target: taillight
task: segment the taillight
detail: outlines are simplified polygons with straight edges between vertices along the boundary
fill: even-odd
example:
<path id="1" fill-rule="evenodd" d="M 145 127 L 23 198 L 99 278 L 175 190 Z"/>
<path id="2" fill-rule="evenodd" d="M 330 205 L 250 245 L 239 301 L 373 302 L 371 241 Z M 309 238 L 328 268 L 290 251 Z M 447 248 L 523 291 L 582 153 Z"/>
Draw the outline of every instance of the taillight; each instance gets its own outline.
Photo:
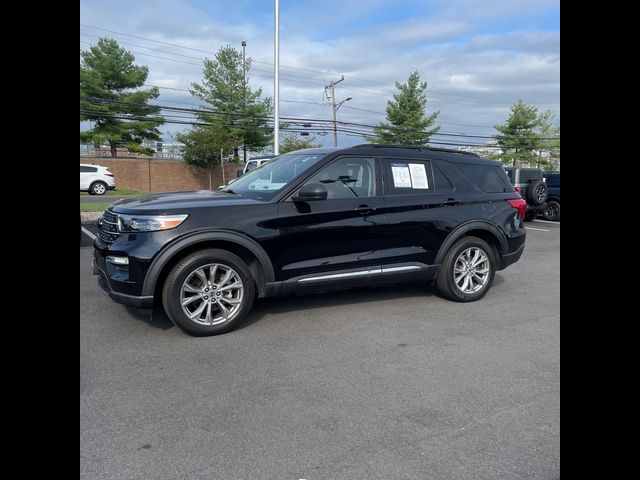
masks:
<path id="1" fill-rule="evenodd" d="M 111 173 L 105 173 L 105 176 L 113 177 L 115 176 Z"/>
<path id="2" fill-rule="evenodd" d="M 516 208 L 521 219 L 524 219 L 526 211 L 526 201 L 523 199 L 511 199 L 513 200 L 508 200 L 508 202 L 512 207 Z"/>

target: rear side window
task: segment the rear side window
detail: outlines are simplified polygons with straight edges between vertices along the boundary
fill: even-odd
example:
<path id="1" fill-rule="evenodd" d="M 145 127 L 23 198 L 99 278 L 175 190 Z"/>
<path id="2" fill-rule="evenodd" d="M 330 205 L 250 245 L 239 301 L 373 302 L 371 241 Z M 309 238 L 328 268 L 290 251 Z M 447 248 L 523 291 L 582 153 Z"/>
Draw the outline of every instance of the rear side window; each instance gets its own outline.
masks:
<path id="1" fill-rule="evenodd" d="M 481 190 L 488 193 L 501 193 L 507 191 L 511 188 L 507 183 L 508 179 L 504 174 L 504 170 L 500 167 L 496 167 L 487 165 L 467 164 L 458 164 L 457 167 L 469 180 Z"/>
<path id="2" fill-rule="evenodd" d="M 528 182 L 533 180 L 533 181 L 541 179 L 541 173 L 537 170 L 529 170 L 521 169 L 520 172 L 519 179 L 519 183 L 528 183 Z"/>
<path id="3" fill-rule="evenodd" d="M 435 193 L 434 182 L 431 166 L 431 162 L 427 160 L 418 160 L 402 158 L 394 159 L 394 158 L 384 160 L 384 167 L 386 175 L 385 190 L 385 194 L 390 195 L 405 195 L 428 194 Z"/>
<path id="4" fill-rule="evenodd" d="M 89 172 L 93 173 L 97 172 L 97 167 L 80 166 L 80 173 L 89 173 Z"/>

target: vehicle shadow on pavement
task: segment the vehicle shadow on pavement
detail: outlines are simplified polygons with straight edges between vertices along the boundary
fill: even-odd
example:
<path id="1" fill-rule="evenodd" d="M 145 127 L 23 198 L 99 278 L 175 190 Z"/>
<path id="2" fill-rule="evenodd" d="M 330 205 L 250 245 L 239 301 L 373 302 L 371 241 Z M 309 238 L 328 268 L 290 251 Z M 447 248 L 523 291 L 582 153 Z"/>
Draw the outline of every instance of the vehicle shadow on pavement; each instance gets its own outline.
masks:
<path id="1" fill-rule="evenodd" d="M 274 314 L 283 314 L 344 305 L 369 304 L 378 301 L 398 300 L 421 297 L 428 298 L 433 296 L 446 299 L 438 290 L 436 286 L 417 282 L 413 283 L 360 287 L 297 295 L 256 299 L 251 312 L 234 330 L 240 330 L 261 320 L 265 315 Z M 164 311 L 160 310 L 151 314 L 141 312 L 137 310 L 125 307 L 128 313 L 134 318 L 147 324 L 152 327 L 165 331 L 175 327 Z M 504 283 L 504 278 L 497 273 L 494 279 L 493 286 Z"/>
<path id="2" fill-rule="evenodd" d="M 260 320 L 266 315 L 273 314 L 282 314 L 345 305 L 368 304 L 380 301 L 399 300 L 410 298 L 422 297 L 426 298 L 439 295 L 435 286 L 427 285 L 423 283 L 408 283 L 404 284 L 393 284 L 377 286 L 356 287 L 349 289 L 334 290 L 289 296 L 257 299 L 251 311 L 247 317 L 237 328 L 241 329 L 247 327 Z"/>
<path id="3" fill-rule="evenodd" d="M 132 317 L 147 324 L 152 327 L 157 328 L 161 330 L 167 330 L 174 327 L 173 323 L 168 317 L 164 311 L 160 309 L 160 310 L 152 314 L 148 313 L 144 313 L 138 310 L 124 306 L 124 307 L 131 317 Z"/>

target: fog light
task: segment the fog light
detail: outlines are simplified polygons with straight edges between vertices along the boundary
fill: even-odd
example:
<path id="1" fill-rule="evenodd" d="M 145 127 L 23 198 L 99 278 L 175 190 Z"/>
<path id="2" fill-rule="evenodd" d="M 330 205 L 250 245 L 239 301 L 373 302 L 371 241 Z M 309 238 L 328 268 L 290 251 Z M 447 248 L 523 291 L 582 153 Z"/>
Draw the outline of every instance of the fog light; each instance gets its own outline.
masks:
<path id="1" fill-rule="evenodd" d="M 107 256 L 106 258 L 106 262 L 111 263 L 117 265 L 128 265 L 129 261 L 128 257 L 112 256 Z"/>

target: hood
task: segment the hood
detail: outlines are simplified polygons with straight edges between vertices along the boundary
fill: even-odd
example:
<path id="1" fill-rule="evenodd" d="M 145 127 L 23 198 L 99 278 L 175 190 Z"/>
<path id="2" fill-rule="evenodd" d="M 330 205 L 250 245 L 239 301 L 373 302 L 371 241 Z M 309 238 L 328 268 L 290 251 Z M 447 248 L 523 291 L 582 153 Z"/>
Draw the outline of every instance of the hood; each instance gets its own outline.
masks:
<path id="1" fill-rule="evenodd" d="M 178 192 L 171 192 L 156 194 L 152 194 L 130 198 L 122 199 L 111 204 L 108 208 L 117 213 L 138 214 L 154 214 L 177 213 L 188 209 L 208 207 L 238 205 L 261 204 L 265 203 L 234 194 L 222 192 L 214 192 L 207 190 L 202 190 L 198 191 Z"/>

